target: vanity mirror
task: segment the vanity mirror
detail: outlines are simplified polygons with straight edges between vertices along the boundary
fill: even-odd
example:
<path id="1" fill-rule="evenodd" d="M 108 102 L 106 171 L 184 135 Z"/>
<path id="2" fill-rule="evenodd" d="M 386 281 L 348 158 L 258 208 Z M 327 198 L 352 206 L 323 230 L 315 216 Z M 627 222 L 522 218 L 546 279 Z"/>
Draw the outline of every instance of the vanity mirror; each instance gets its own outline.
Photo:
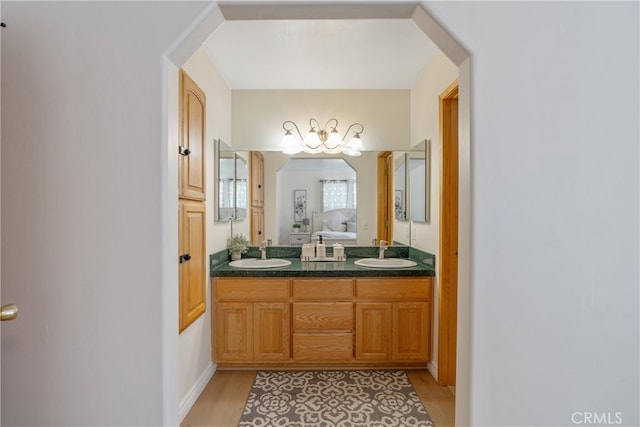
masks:
<path id="1" fill-rule="evenodd" d="M 247 160 L 242 156 L 237 153 L 227 144 L 218 138 L 215 142 L 215 162 L 217 166 L 216 187 L 215 195 L 216 197 L 216 213 L 215 217 L 217 221 L 242 220 L 247 218 Z"/>
<path id="2" fill-rule="evenodd" d="M 394 216 L 397 221 L 410 221 L 428 223 L 430 219 L 430 153 L 431 147 L 430 140 L 426 139 L 415 146 L 408 152 L 394 153 Z"/>
<path id="3" fill-rule="evenodd" d="M 336 242 L 345 245 L 355 245 L 357 241 L 357 171 L 342 158 L 290 158 L 276 174 L 277 188 L 277 242 L 282 245 L 294 245 L 306 243 L 315 243 L 321 235 L 325 243 L 329 246 Z M 302 224 L 300 229 L 292 230 L 292 224 Z M 304 195 L 304 209 L 299 209 L 300 201 Z"/>
<path id="4" fill-rule="evenodd" d="M 429 223 L 430 219 L 430 149 L 431 147 L 430 140 L 426 139 L 415 146 L 407 153 L 408 163 L 407 167 L 408 195 L 407 205 L 409 206 L 408 213 L 408 219 L 412 221 Z"/>
<path id="5" fill-rule="evenodd" d="M 408 158 L 408 153 L 396 153 L 394 156 L 394 216 L 396 220 L 403 221 L 407 219 L 407 180 L 408 178 L 406 165 Z"/>

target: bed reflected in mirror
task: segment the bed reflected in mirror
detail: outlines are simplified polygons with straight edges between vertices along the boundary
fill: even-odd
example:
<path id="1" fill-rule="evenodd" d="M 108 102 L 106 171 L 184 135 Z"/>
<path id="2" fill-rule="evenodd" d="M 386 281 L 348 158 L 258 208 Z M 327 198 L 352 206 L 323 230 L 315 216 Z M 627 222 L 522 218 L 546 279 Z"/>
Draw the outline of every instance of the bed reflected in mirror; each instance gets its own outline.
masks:
<path id="1" fill-rule="evenodd" d="M 328 246 L 338 242 L 344 245 L 356 245 L 357 233 L 357 173 L 343 158 L 294 158 L 288 160 L 276 175 L 277 197 L 280 213 L 277 220 L 278 245 L 300 245 L 306 243 L 316 243 L 320 235 Z"/>

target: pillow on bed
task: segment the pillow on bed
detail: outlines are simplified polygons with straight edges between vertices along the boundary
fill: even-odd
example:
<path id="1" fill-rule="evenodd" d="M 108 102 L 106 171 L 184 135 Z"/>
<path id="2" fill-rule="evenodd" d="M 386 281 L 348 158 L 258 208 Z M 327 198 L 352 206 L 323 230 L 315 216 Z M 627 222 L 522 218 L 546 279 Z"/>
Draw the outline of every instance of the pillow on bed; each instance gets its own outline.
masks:
<path id="1" fill-rule="evenodd" d="M 345 232 L 347 227 L 346 224 L 347 219 L 343 214 L 337 213 L 329 218 L 323 220 L 323 227 L 325 230 Z"/>

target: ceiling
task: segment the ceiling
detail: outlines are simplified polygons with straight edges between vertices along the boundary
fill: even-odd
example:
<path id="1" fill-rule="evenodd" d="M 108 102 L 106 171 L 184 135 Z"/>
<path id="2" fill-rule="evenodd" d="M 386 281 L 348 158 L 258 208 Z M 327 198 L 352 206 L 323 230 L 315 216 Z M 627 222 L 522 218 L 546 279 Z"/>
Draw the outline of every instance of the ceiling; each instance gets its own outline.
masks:
<path id="1" fill-rule="evenodd" d="M 203 46 L 232 90 L 253 89 L 411 89 L 439 50 L 411 19 L 325 19 L 317 20 L 295 19 L 291 20 L 227 20 L 210 36 Z"/>

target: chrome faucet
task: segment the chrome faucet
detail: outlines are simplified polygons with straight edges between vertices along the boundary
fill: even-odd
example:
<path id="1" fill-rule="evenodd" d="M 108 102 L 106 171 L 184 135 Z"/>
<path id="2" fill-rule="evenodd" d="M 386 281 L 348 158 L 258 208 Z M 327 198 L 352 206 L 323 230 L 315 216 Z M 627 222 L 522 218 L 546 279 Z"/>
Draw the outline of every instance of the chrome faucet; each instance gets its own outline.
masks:
<path id="1" fill-rule="evenodd" d="M 267 259 L 266 254 L 267 241 L 265 240 L 263 240 L 260 245 L 259 248 L 261 252 L 261 258 L 262 260 L 266 260 Z"/>
<path id="2" fill-rule="evenodd" d="M 388 249 L 388 246 L 386 241 L 384 240 L 380 240 L 379 251 L 379 259 L 384 259 L 384 251 Z"/>

